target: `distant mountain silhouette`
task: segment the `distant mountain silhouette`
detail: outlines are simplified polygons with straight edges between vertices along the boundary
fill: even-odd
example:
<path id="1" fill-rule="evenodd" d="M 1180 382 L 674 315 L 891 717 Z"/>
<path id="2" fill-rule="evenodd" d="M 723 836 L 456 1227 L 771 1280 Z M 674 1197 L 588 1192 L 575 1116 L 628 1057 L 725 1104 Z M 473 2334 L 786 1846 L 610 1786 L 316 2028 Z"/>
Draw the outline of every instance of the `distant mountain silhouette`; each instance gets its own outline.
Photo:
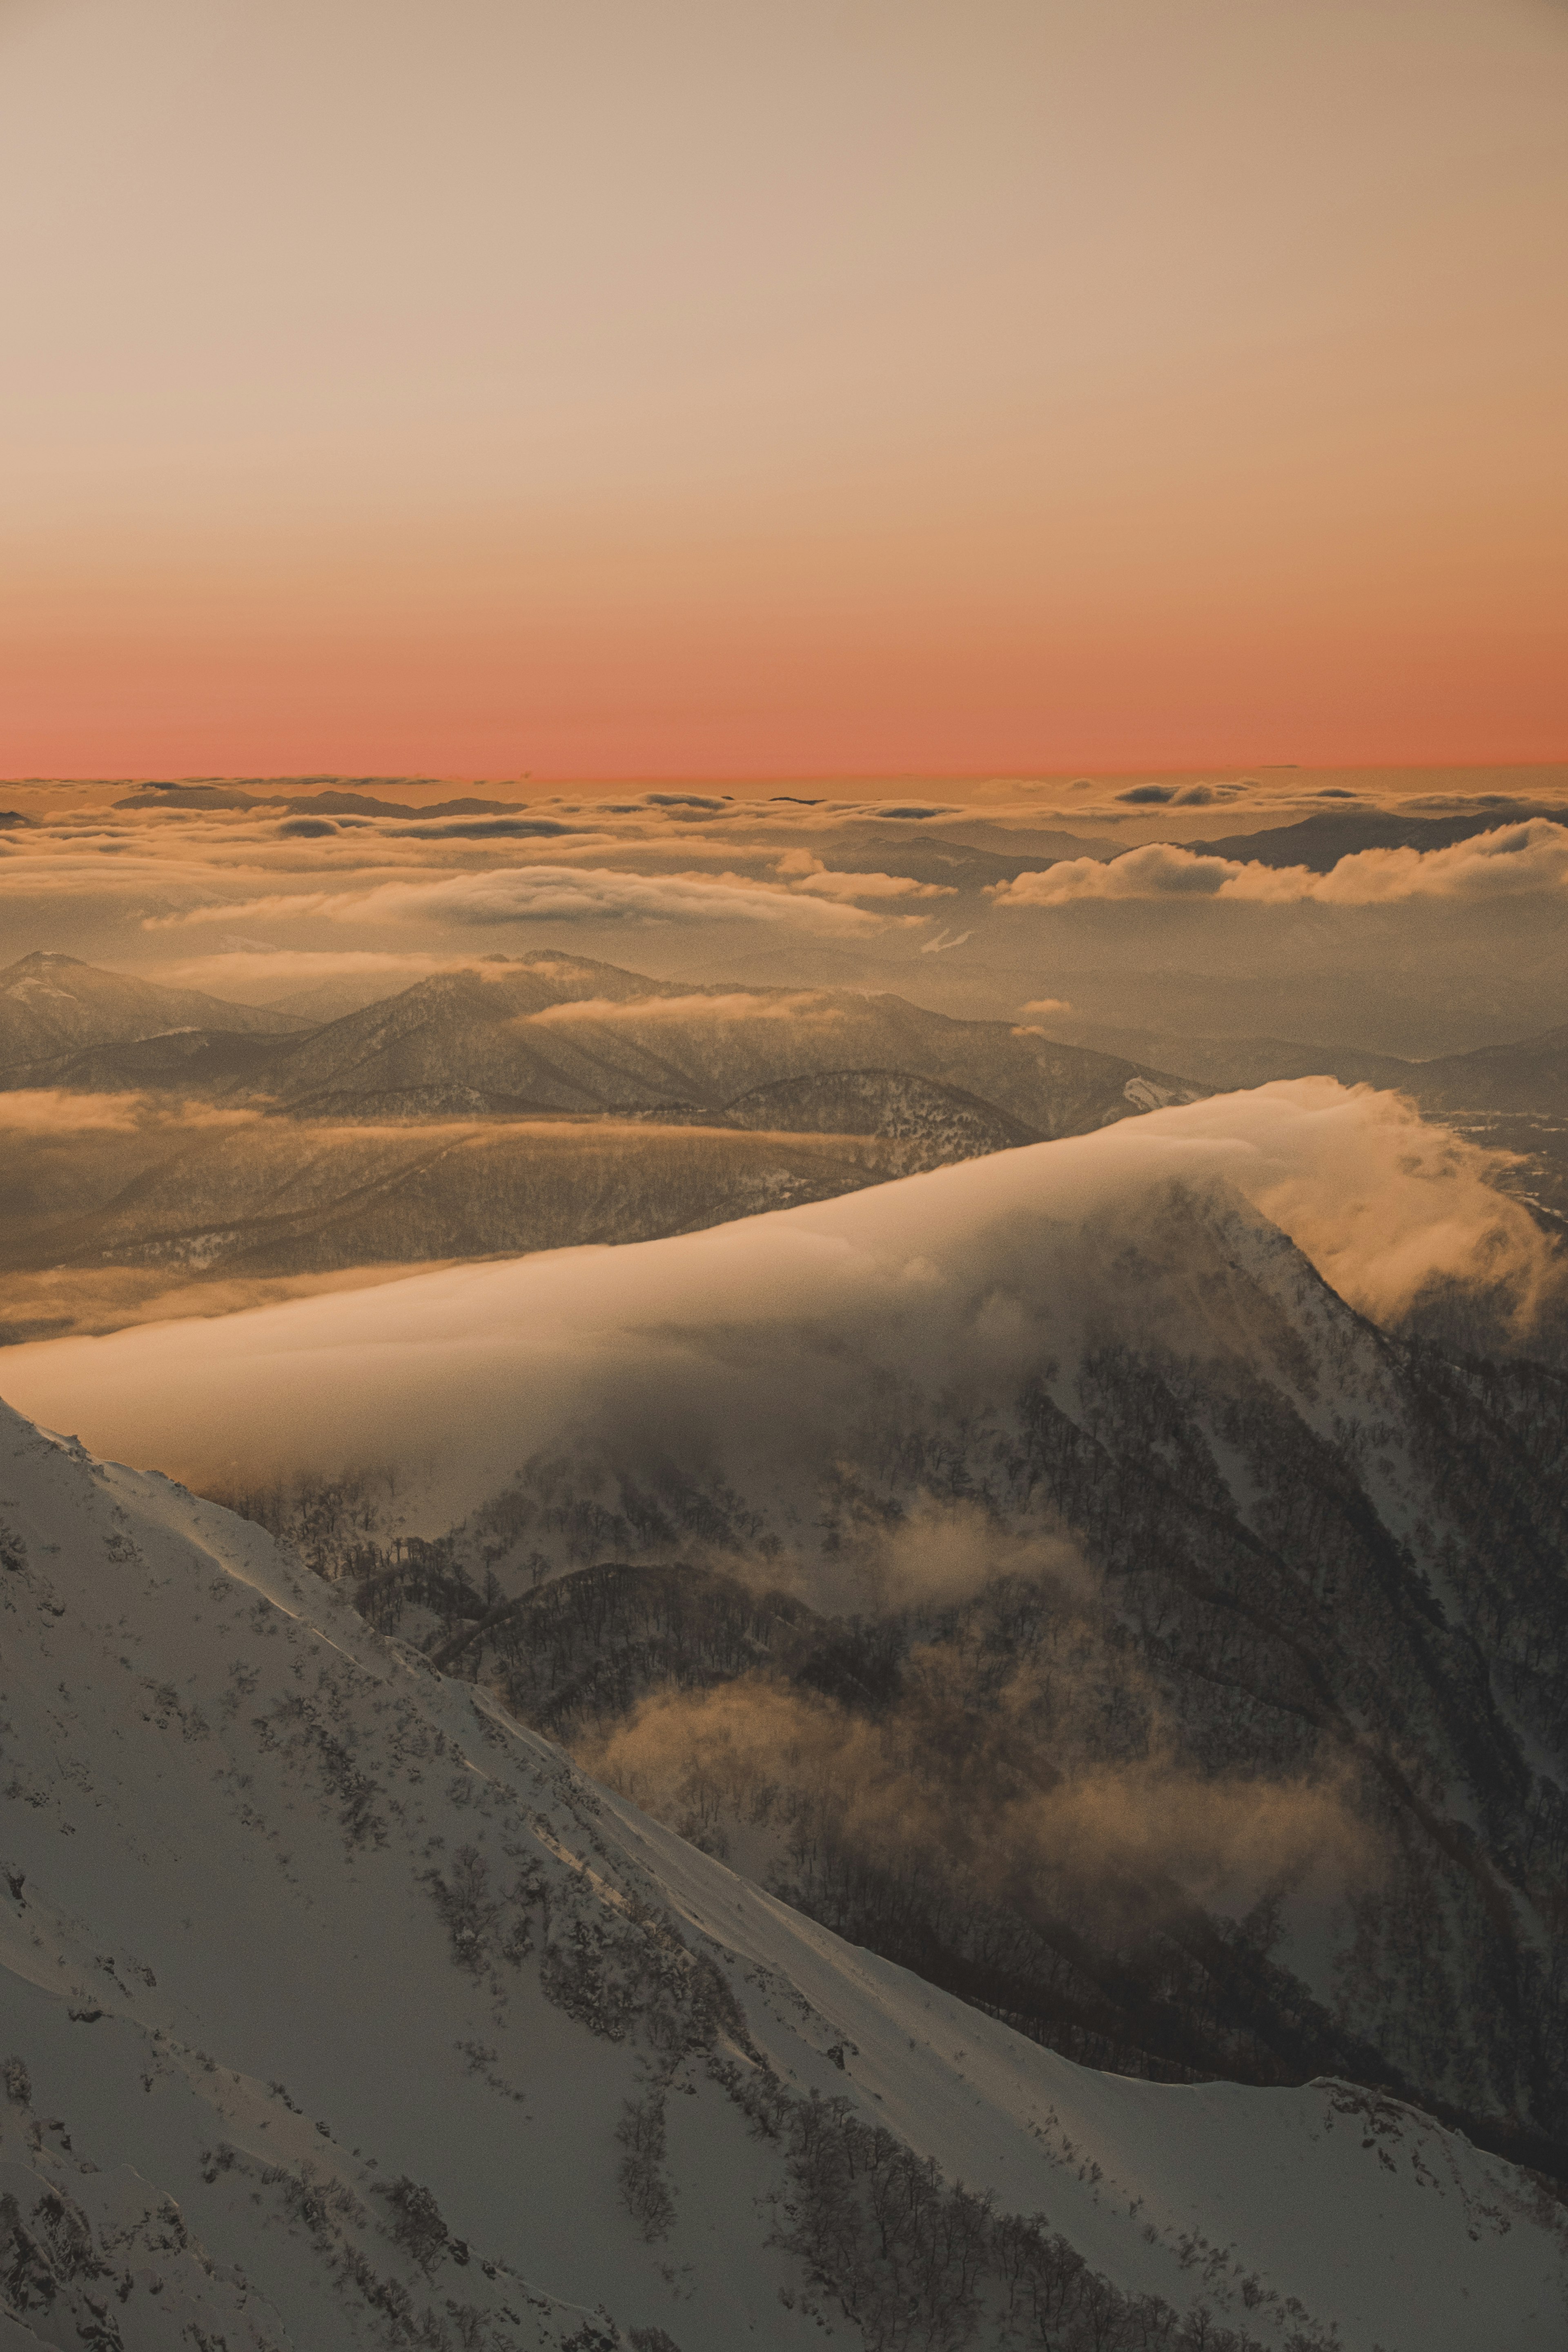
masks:
<path id="1" fill-rule="evenodd" d="M 1396 811 L 1351 810 L 1317 813 L 1291 825 L 1183 845 L 1193 853 L 1259 863 L 1273 867 L 1305 866 L 1316 872 L 1327 872 L 1343 856 L 1376 848 L 1410 847 L 1424 851 L 1446 847 L 1485 832 L 1542 816 L 1558 823 L 1568 823 L 1568 808 L 1507 803 L 1479 813 L 1440 816 L 1406 815 Z"/>
<path id="2" fill-rule="evenodd" d="M 292 1015 L 228 1003 L 195 991 L 171 989 L 101 969 L 70 956 L 39 950 L 0 970 L 0 1070 L 96 1045 L 128 1043 L 179 1030 L 216 1030 L 245 1034 L 286 1034 L 308 1026 Z"/>
<path id="3" fill-rule="evenodd" d="M 978 1097 L 1040 1137 L 1079 1132 L 1204 1090 L 1147 1066 L 1051 1041 L 1009 1023 L 957 1021 L 892 995 L 661 982 L 607 964 L 545 953 L 435 976 L 279 1049 L 266 1079 L 277 1101 L 299 1111 L 328 1100 L 337 1114 L 350 1094 L 401 1097 L 409 1107 L 424 1089 L 465 1087 L 501 1108 L 557 1111 L 648 1111 L 684 1105 L 720 1110 L 751 1089 L 833 1070 L 903 1071 Z"/>

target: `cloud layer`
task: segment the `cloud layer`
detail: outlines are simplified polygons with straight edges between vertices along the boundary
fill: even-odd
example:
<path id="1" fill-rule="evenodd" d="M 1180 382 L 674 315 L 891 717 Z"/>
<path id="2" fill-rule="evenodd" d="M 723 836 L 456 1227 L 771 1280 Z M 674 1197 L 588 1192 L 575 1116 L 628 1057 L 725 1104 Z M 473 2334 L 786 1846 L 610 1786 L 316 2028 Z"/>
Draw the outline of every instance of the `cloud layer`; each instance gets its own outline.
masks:
<path id="1" fill-rule="evenodd" d="M 1373 849 L 1343 856 L 1324 875 L 1304 866 L 1280 868 L 1194 852 L 1172 844 L 1147 844 L 1106 862 L 1086 857 L 1067 859 L 994 887 L 991 896 L 1005 908 L 1044 908 L 1120 900 L 1205 900 L 1281 907 L 1307 902 L 1346 908 L 1388 905 L 1418 898 L 1484 901 L 1562 893 L 1568 888 L 1568 826 L 1542 818 L 1485 832 L 1450 846 L 1425 851 L 1408 847 Z"/>
<path id="2" fill-rule="evenodd" d="M 654 875 L 543 864 L 524 867 L 503 866 L 435 881 L 387 881 L 362 890 L 303 892 L 203 906 L 147 919 L 146 928 L 160 929 L 218 922 L 311 918 L 363 924 L 414 923 L 487 927 L 521 922 L 790 925 L 825 932 L 858 933 L 877 929 L 876 918 L 820 890 L 779 888 L 733 874 L 714 877 L 696 874 Z"/>

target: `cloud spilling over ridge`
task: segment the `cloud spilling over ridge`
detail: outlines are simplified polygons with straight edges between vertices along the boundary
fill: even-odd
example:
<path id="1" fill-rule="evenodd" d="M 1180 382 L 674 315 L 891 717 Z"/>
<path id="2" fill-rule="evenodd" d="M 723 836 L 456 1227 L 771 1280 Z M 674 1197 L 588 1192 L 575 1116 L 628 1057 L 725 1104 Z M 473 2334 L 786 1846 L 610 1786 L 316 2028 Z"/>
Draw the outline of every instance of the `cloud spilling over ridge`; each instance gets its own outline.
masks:
<path id="1" fill-rule="evenodd" d="M 1568 827 L 1543 817 L 1481 833 L 1449 846 L 1425 851 L 1405 847 L 1366 850 L 1342 857 L 1326 875 L 1304 866 L 1279 868 L 1187 850 L 1173 844 L 1151 843 L 1103 863 L 1088 857 L 1068 859 L 992 887 L 994 902 L 1005 908 L 1057 907 L 1089 901 L 1205 899 L 1269 905 L 1311 902 L 1346 907 L 1390 904 L 1415 898 L 1479 901 L 1568 890 Z"/>
<path id="2" fill-rule="evenodd" d="M 459 1516 L 533 1455 L 587 1428 L 631 1459 L 679 1461 L 701 1473 L 786 1481 L 794 1465 L 827 1459 L 877 1399 L 1008 1396 L 1050 1360 L 1069 1361 L 1100 1315 L 1135 1314 L 1139 1331 L 1189 1349 L 1220 1345 L 1226 1305 L 1190 1291 L 1184 1268 L 1197 1202 L 1215 1192 L 1281 1220 L 1360 1309 L 1394 1316 L 1435 1281 L 1506 1282 L 1525 1300 L 1553 1278 L 1550 1249 L 1524 1211 L 1489 1189 L 1488 1158 L 1424 1126 L 1399 1098 L 1309 1079 L 1154 1113 L 1085 1137 L 1022 1149 L 848 1196 L 668 1240 L 467 1265 L 326 1300 L 303 1299 L 215 1322 L 176 1324 L 11 1349 L 0 1363 L 7 1399 L 44 1425 L 81 1434 L 95 1450 L 205 1483 L 383 1462 L 433 1465 L 437 1525 Z M 1278 1238 L 1260 1222 L 1246 1248 L 1276 1280 Z M 1131 1247 L 1147 1259 L 1131 1291 L 1115 1269 Z M 1258 1335 L 1238 1327 L 1222 1344 L 1253 1346 Z"/>

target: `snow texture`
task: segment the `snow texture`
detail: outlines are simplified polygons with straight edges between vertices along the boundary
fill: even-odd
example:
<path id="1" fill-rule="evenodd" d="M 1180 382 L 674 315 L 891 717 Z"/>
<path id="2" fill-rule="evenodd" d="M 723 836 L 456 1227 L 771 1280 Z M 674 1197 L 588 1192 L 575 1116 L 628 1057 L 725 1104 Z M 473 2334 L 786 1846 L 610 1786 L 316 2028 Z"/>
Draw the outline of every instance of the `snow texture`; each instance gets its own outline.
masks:
<path id="1" fill-rule="evenodd" d="M 1264 2344 L 1338 2339 L 1353 2352 L 1555 2352 L 1564 2338 L 1563 2213 L 1527 2177 L 1395 2103 L 1331 2082 L 1293 2091 L 1154 2086 L 1079 2069 L 802 1918 L 581 1777 L 556 1749 L 364 1622 L 256 1528 L 160 1477 L 110 1465 L 4 1412 L 0 1423 L 0 1638 L 5 1661 L 0 1797 L 0 2346 L 249 2347 L 647 2347 L 708 2352 L 861 2336 L 808 2263 L 787 2251 L 794 2192 L 783 2140 L 756 2127 L 816 2093 L 1016 2214 L 1039 2214 L 1117 2288 L 1211 2311 Z"/>

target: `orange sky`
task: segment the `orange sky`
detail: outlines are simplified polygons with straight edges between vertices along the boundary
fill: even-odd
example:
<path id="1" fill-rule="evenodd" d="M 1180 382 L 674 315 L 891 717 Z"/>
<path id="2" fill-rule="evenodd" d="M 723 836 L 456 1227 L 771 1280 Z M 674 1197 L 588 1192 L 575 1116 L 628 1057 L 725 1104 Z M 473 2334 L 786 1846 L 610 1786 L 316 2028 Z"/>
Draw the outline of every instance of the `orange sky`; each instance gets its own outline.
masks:
<path id="1" fill-rule="evenodd" d="M 1568 9 L 1534 0 L 984 0 L 981 6 L 672 0 L 658 10 L 517 1 L 0 0 L 0 243 L 12 360 L 0 380 L 7 510 L 0 563 L 0 774 L 389 771 L 486 775 L 943 774 L 1166 763 L 1553 759 L 1568 742 Z"/>

